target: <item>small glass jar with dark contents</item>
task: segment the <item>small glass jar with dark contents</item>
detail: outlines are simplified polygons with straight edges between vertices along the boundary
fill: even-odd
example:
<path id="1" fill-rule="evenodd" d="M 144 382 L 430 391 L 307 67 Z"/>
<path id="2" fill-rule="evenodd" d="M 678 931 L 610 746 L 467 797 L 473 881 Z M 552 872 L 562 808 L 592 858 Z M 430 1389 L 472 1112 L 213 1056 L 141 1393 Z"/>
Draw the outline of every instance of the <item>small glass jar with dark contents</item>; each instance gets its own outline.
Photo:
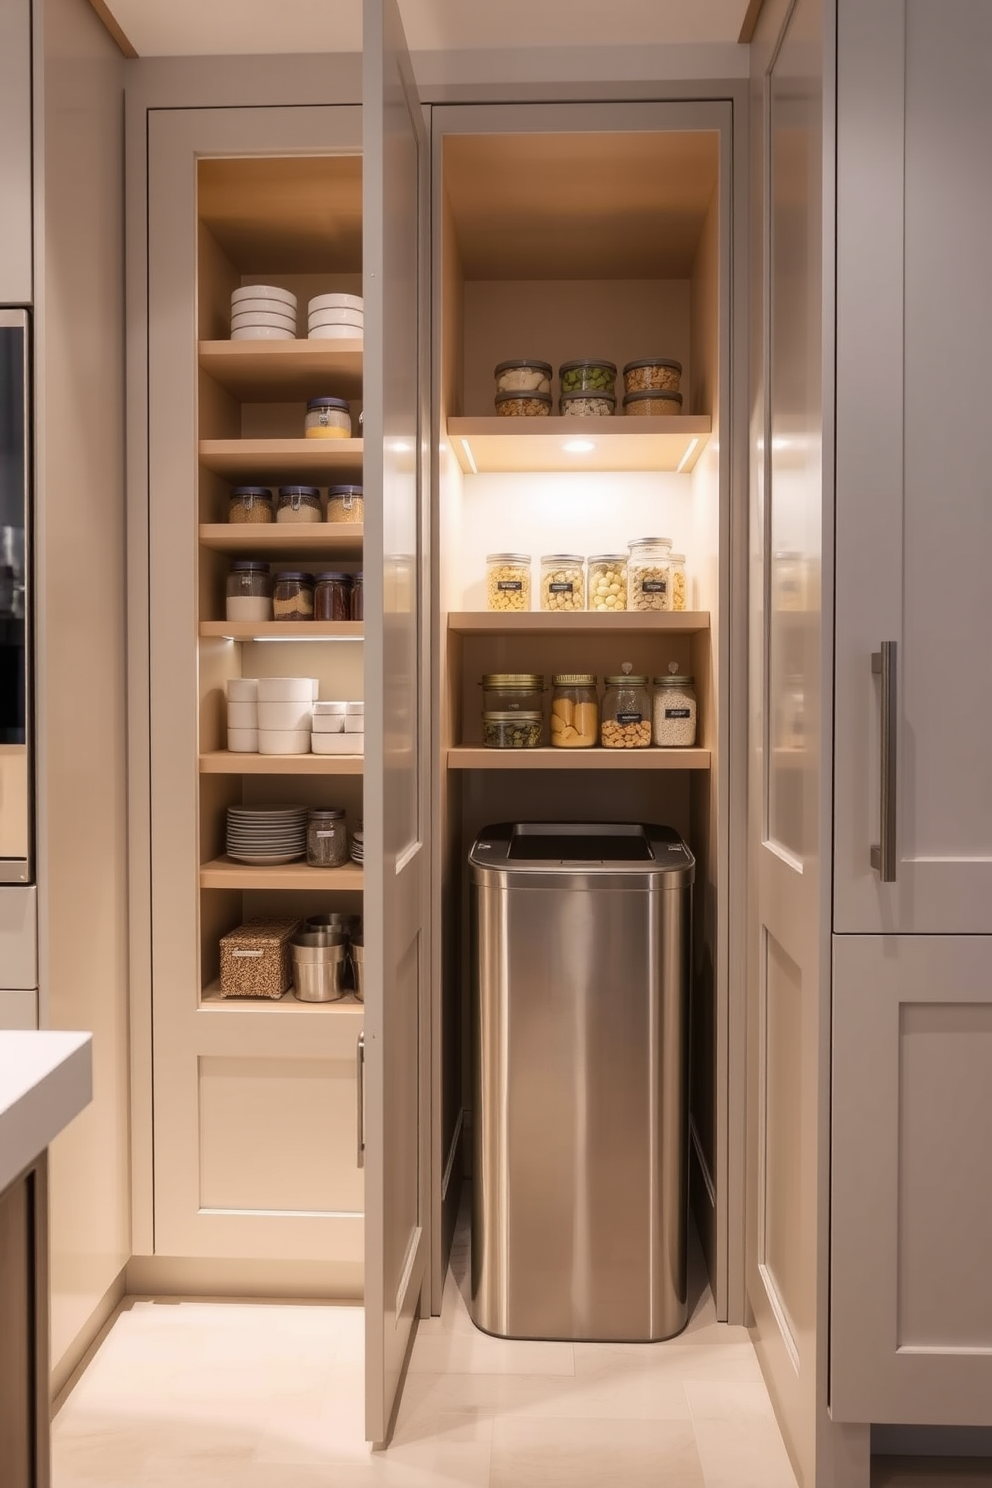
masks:
<path id="1" fill-rule="evenodd" d="M 364 577 L 363 571 L 353 575 L 351 593 L 351 606 L 350 617 L 352 621 L 363 621 L 364 617 L 363 583 Z"/>
<path id="2" fill-rule="evenodd" d="M 293 621 L 312 620 L 314 616 L 314 582 L 311 574 L 298 571 L 282 571 L 275 575 L 273 595 L 273 618 L 277 621 Z"/>
<path id="3" fill-rule="evenodd" d="M 314 599 L 314 620 L 324 622 L 346 622 L 351 620 L 351 603 L 352 583 L 350 575 L 343 572 L 330 571 L 317 574 L 315 578 Z"/>
<path id="4" fill-rule="evenodd" d="M 307 864 L 316 867 L 340 867 L 349 861 L 349 851 L 344 809 L 336 808 L 312 808 L 307 813 Z"/>

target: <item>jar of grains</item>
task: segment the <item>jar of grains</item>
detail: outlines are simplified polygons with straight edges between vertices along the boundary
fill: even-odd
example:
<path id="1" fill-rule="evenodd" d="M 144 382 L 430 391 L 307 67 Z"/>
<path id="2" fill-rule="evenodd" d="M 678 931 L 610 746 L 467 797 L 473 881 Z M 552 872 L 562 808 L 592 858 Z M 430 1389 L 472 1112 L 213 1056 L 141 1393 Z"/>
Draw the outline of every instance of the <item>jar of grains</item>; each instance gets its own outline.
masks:
<path id="1" fill-rule="evenodd" d="M 350 860 L 344 809 L 335 808 L 313 808 L 307 812 L 307 863 L 312 866 L 329 868 L 342 866 Z"/>
<path id="2" fill-rule="evenodd" d="M 651 713 L 646 675 L 631 675 L 631 663 L 623 663 L 623 675 L 607 676 L 601 716 L 600 739 L 603 747 L 628 749 L 648 747 L 651 743 Z"/>
<path id="3" fill-rule="evenodd" d="M 531 610 L 531 555 L 509 553 L 495 553 L 486 556 L 487 576 L 487 608 L 492 611 L 519 610 Z"/>
<path id="4" fill-rule="evenodd" d="M 273 585 L 269 563 L 252 560 L 236 560 L 232 562 L 226 583 L 226 599 L 225 618 L 230 621 L 267 621 L 273 618 Z"/>
<path id="5" fill-rule="evenodd" d="M 321 397 L 308 400 L 305 418 L 305 438 L 350 438 L 352 433 L 350 405 L 347 400 L 335 397 Z"/>
<path id="6" fill-rule="evenodd" d="M 659 390 L 652 390 L 625 394 L 623 400 L 623 411 L 626 416 L 675 416 L 682 412 L 683 399 L 681 393 Z"/>
<path id="7" fill-rule="evenodd" d="M 315 576 L 314 599 L 314 617 L 315 621 L 346 622 L 351 620 L 351 596 L 352 584 L 350 575 L 343 572 L 322 572 Z"/>
<path id="8" fill-rule="evenodd" d="M 667 676 L 654 677 L 653 720 L 653 743 L 660 747 L 691 747 L 696 743 L 697 720 L 697 706 L 692 677 L 678 674 L 677 663 L 672 662 Z"/>
<path id="9" fill-rule="evenodd" d="M 484 713 L 482 717 L 484 747 L 492 748 L 513 749 L 536 748 L 540 746 L 542 730 L 542 715 L 538 712 L 525 712 L 521 711 L 507 712 L 494 711 Z"/>
<path id="10" fill-rule="evenodd" d="M 587 603 L 589 611 L 624 611 L 627 606 L 627 555 L 606 554 L 590 557 L 588 561 Z"/>
<path id="11" fill-rule="evenodd" d="M 278 523 L 319 523 L 322 519 L 322 515 L 319 488 L 308 486 L 285 486 L 278 489 L 278 504 L 276 519 Z"/>
<path id="12" fill-rule="evenodd" d="M 282 571 L 275 576 L 273 595 L 273 618 L 278 621 L 293 621 L 312 620 L 314 615 L 314 582 L 311 574 L 297 571 Z"/>
<path id="13" fill-rule="evenodd" d="M 483 691 L 483 712 L 542 712 L 545 681 L 543 674 L 483 674 L 480 685 Z"/>
<path id="14" fill-rule="evenodd" d="M 687 607 L 687 591 L 686 562 L 685 555 L 672 552 L 669 556 L 670 574 L 670 604 L 669 608 L 673 611 L 685 611 Z"/>
<path id="15" fill-rule="evenodd" d="M 599 733 L 599 711 L 595 676 L 590 674 L 555 674 L 552 679 L 553 687 L 551 714 L 551 745 L 559 747 L 588 748 L 597 745 Z"/>
<path id="16" fill-rule="evenodd" d="M 363 487 L 354 485 L 329 486 L 326 513 L 326 521 L 330 523 L 363 523 L 364 515 L 364 504 Z"/>
<path id="17" fill-rule="evenodd" d="M 541 610 L 559 612 L 581 610 L 585 609 L 584 559 L 581 555 L 563 554 L 550 554 L 541 557 Z"/>
<path id="18" fill-rule="evenodd" d="M 664 611 L 670 608 L 669 588 L 671 539 L 651 537 L 629 542 L 627 609 L 634 611 Z"/>
<path id="19" fill-rule="evenodd" d="M 550 393 L 525 392 L 507 392 L 497 394 L 495 398 L 495 411 L 498 416 L 543 417 L 551 416 L 553 401 Z"/>
<path id="20" fill-rule="evenodd" d="M 648 390 L 679 392 L 682 372 L 682 365 L 678 361 L 660 358 L 634 360 L 623 367 L 624 389 L 626 394 Z"/>
<path id="21" fill-rule="evenodd" d="M 271 523 L 275 520 L 271 489 L 251 486 L 233 487 L 229 494 L 228 523 Z"/>
<path id="22" fill-rule="evenodd" d="M 351 594 L 351 621 L 363 621 L 364 617 L 364 576 L 363 572 L 358 572 L 353 576 Z"/>
<path id="23" fill-rule="evenodd" d="M 562 416 L 586 417 L 614 416 L 616 401 L 615 396 L 611 394 L 586 391 L 577 391 L 570 393 L 562 393 L 559 402 L 559 411 Z"/>
<path id="24" fill-rule="evenodd" d="M 511 360 L 499 363 L 494 370 L 497 394 L 508 392 L 517 392 L 541 394 L 550 394 L 551 386 L 552 366 L 544 361 L 532 360 Z"/>

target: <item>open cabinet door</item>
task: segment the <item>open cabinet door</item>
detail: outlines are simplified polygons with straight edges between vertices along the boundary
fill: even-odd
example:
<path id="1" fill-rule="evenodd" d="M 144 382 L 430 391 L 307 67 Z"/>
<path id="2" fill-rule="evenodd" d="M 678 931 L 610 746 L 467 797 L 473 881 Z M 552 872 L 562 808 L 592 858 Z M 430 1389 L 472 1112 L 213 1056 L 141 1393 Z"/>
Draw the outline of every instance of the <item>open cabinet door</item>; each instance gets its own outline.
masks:
<path id="1" fill-rule="evenodd" d="M 426 261 L 421 236 L 426 139 L 395 0 L 364 0 L 364 154 L 363 261 L 365 316 L 364 402 L 366 787 L 365 792 L 365 871 L 366 1003 L 364 1042 L 366 1396 L 366 1436 L 375 1443 L 386 1440 L 425 1276 L 427 1254 L 421 1053 L 427 1046 L 429 815 L 426 741 L 429 656 L 423 586 L 426 569 L 423 396 L 429 381 L 422 363 L 423 289 Z"/>

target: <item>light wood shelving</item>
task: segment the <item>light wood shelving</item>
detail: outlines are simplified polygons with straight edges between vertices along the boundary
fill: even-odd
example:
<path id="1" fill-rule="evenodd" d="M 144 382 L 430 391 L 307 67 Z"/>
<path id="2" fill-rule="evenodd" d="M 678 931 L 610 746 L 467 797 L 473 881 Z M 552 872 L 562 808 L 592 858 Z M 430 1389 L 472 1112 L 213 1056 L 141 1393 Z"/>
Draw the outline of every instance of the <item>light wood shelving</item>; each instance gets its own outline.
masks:
<path id="1" fill-rule="evenodd" d="M 693 634 L 709 629 L 709 613 L 704 611 L 660 612 L 621 612 L 615 613 L 588 611 L 557 613 L 531 610 L 507 612 L 472 611 L 448 612 L 448 631 L 465 636 L 480 635 L 505 636 L 572 634 L 591 634 L 610 635 L 670 633 Z"/>
<path id="2" fill-rule="evenodd" d="M 363 622 L 267 621 L 242 621 L 212 620 L 200 622 L 199 633 L 202 638 L 217 637 L 232 640 L 313 640 L 362 641 L 364 633 Z"/>
<path id="3" fill-rule="evenodd" d="M 299 554 L 337 556 L 344 558 L 361 558 L 364 529 L 361 523 L 282 524 L 274 523 L 211 523 L 199 525 L 199 541 L 202 547 L 227 554 L 254 554 L 262 550 L 279 558 Z"/>
<path id="4" fill-rule="evenodd" d="M 256 889 L 272 890 L 321 889 L 329 891 L 362 890 L 364 881 L 363 869 L 359 866 L 350 864 L 337 868 L 324 868 L 312 867 L 303 862 L 257 866 L 238 863 L 225 855 L 200 865 L 200 888 L 251 890 Z"/>
<path id="5" fill-rule="evenodd" d="M 199 368 L 236 397 L 252 402 L 283 401 L 320 395 L 319 389 L 333 387 L 334 395 L 352 399 L 360 398 L 362 387 L 363 336 L 334 340 L 310 339 L 290 341 L 213 340 L 199 342 Z"/>
<path id="6" fill-rule="evenodd" d="M 548 747 L 516 750 L 466 746 L 448 748 L 447 766 L 449 770 L 579 770 L 610 771 L 635 769 L 653 771 L 692 770 L 709 770 L 711 761 L 710 750 L 697 748 L 670 749 L 650 748 L 626 750 L 613 750 L 601 748 L 575 749 Z"/>
<path id="7" fill-rule="evenodd" d="M 199 461 L 203 467 L 227 479 L 257 483 L 344 483 L 353 478 L 356 485 L 361 483 L 363 444 L 362 439 L 206 439 L 199 442 Z"/>
<path id="8" fill-rule="evenodd" d="M 302 1001 L 294 996 L 290 989 L 280 999 L 257 998 L 226 998 L 221 995 L 219 981 L 213 981 L 201 992 L 200 1007 L 211 1012 L 222 1011 L 229 1014 L 245 1013 L 252 1015 L 278 1009 L 281 1015 L 286 1012 L 324 1016 L 331 1014 L 337 1017 L 345 1017 L 360 1027 L 364 1019 L 364 1005 L 351 993 L 333 1002 L 318 1003 Z"/>
<path id="9" fill-rule="evenodd" d="M 364 774 L 364 755 L 269 755 L 219 750 L 199 755 L 199 769 L 201 774 L 332 776 Z"/>
<path id="10" fill-rule="evenodd" d="M 710 436 L 712 424 L 709 416 L 590 417 L 584 418 L 555 415 L 535 418 L 450 417 L 447 422 L 448 441 L 464 473 L 657 471 L 687 473 L 692 470 Z M 564 446 L 574 441 L 591 441 L 593 449 L 570 453 Z"/>

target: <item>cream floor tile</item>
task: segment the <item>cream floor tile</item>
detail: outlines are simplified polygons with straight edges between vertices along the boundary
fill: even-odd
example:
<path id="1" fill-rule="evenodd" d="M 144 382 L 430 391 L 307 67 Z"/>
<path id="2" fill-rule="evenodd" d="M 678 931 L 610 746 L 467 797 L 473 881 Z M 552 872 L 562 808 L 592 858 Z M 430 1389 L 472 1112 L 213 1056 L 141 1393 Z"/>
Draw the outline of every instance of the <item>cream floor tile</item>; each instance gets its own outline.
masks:
<path id="1" fill-rule="evenodd" d="M 759 1419 L 695 1419 L 693 1425 L 706 1488 L 796 1488 L 796 1479 L 773 1417 Z"/>
<path id="2" fill-rule="evenodd" d="M 641 1370 L 688 1379 L 760 1383 L 762 1375 L 751 1342 L 673 1346 L 672 1340 L 660 1344 L 577 1344 L 573 1345 L 576 1376 L 597 1375 L 624 1376 Z"/>
<path id="3" fill-rule="evenodd" d="M 753 1382 L 730 1382 L 720 1379 L 686 1379 L 685 1387 L 693 1421 L 725 1421 L 732 1422 L 757 1420 L 774 1422 L 774 1415 L 766 1389 L 760 1379 Z"/>
<path id="4" fill-rule="evenodd" d="M 426 1372 L 430 1373 L 539 1374 L 573 1374 L 573 1347 L 570 1343 L 518 1341 L 492 1338 L 473 1328 L 472 1333 L 458 1332 L 416 1338 L 409 1367 L 410 1374 Z"/>
<path id="5" fill-rule="evenodd" d="M 705 1488 L 691 1426 L 683 1422 L 616 1422 L 593 1419 L 580 1420 L 524 1419 L 497 1420 L 493 1436 L 490 1488 L 620 1488 Z"/>

